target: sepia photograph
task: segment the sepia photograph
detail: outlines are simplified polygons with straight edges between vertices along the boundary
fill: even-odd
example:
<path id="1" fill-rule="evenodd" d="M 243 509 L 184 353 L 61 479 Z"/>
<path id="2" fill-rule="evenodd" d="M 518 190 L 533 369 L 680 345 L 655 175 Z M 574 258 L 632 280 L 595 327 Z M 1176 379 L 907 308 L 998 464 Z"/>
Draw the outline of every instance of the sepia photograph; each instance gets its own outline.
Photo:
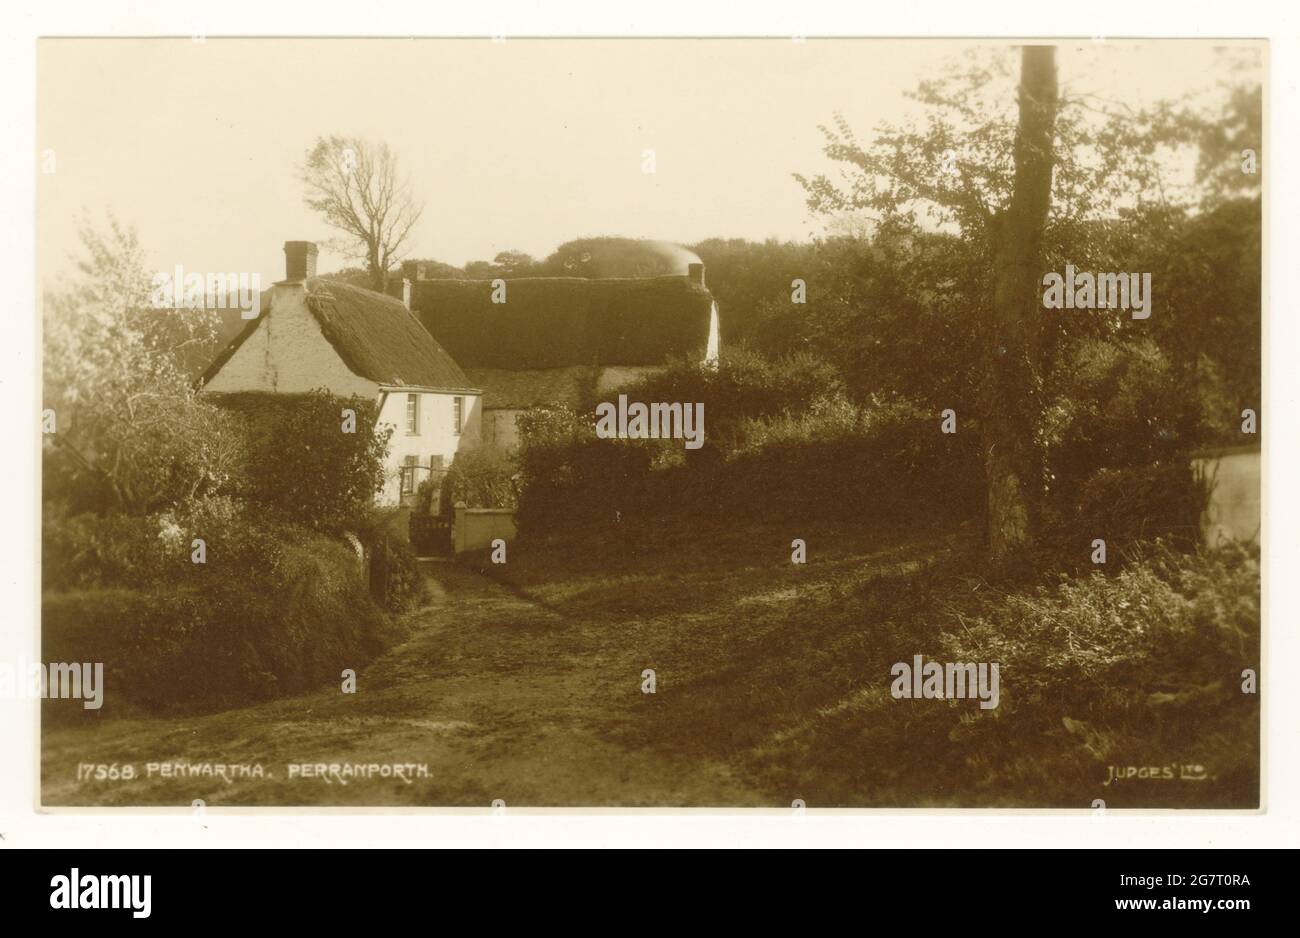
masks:
<path id="1" fill-rule="evenodd" d="M 39 809 L 484 809 L 916 809 L 1264 811 L 1261 709 L 1264 383 L 1268 40 L 1169 38 L 524 38 L 166 37 L 43 37 L 35 43 L 35 308 L 40 403 L 37 657 L 2 663 L 2 696 L 39 701 Z"/>

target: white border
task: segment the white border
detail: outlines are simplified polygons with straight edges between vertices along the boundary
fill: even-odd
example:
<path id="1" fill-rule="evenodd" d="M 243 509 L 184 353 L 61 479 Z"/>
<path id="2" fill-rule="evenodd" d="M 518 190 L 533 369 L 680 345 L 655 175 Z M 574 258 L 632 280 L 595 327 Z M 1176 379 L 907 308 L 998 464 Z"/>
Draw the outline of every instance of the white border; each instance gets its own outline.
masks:
<path id="1" fill-rule="evenodd" d="M 479 2 L 446 9 L 415 1 L 357 5 L 229 0 L 214 5 L 37 1 L 22 10 L 11 0 L 0 14 L 0 81 L 5 103 L 0 162 L 5 211 L 0 214 L 0 268 L 8 285 L 7 336 L 0 354 L 0 381 L 18 442 L 4 448 L 0 588 L 9 618 L 2 640 L 35 661 L 28 637 L 36 608 L 35 505 L 37 417 L 34 233 L 37 144 L 34 138 L 35 37 L 45 35 L 372 35 L 375 23 L 400 24 L 405 35 L 729 36 L 1234 37 L 1271 39 L 1270 122 L 1265 152 L 1267 256 L 1281 260 L 1266 269 L 1266 296 L 1272 300 L 1265 341 L 1267 390 L 1260 420 L 1271 445 L 1265 445 L 1267 505 L 1265 565 L 1269 668 L 1260 682 L 1267 704 L 1266 812 L 1213 814 L 1176 812 L 1052 815 L 974 811 L 815 813 L 718 811 L 562 813 L 330 813 L 326 811 L 264 811 L 236 816 L 211 811 L 203 819 L 172 814 L 36 813 L 35 772 L 0 772 L 0 847 L 183 846 L 876 846 L 1215 847 L 1296 846 L 1300 841 L 1300 788 L 1296 784 L 1298 687 L 1286 675 L 1300 659 L 1296 564 L 1296 498 L 1289 486 L 1294 459 L 1294 408 L 1300 405 L 1300 371 L 1281 356 L 1300 347 L 1300 329 L 1281 278 L 1297 255 L 1295 158 L 1300 107 L 1300 12 L 1289 4 L 1236 0 L 1232 3 L 1095 0 L 1075 8 L 1031 2 L 873 4 L 755 0 L 740 4 L 677 0 L 621 5 L 604 2 Z M 4 760 L 35 751 L 34 706 L 7 704 L 0 709 L 0 739 Z"/>

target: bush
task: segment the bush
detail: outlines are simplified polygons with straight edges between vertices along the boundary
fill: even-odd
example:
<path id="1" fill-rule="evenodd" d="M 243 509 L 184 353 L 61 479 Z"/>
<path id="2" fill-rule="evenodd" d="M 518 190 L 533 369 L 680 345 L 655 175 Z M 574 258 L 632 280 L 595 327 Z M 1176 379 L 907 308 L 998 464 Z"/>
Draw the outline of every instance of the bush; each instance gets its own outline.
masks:
<path id="1" fill-rule="evenodd" d="M 518 502 L 519 470 L 511 454 L 498 447 L 486 446 L 458 451 L 443 482 L 440 497 L 440 513 L 447 516 L 456 504 L 463 503 L 469 507 L 515 509 Z"/>
<path id="2" fill-rule="evenodd" d="M 620 389 L 607 391 L 600 395 L 600 400 L 614 400 L 620 392 L 627 394 L 629 400 L 649 402 L 703 403 L 708 436 L 716 443 L 729 444 L 747 421 L 807 410 L 815 401 L 840 398 L 845 390 L 837 371 L 830 365 L 807 353 L 797 353 L 776 359 L 768 359 L 744 349 L 734 349 L 724 353 L 716 366 L 690 361 L 680 361 Z"/>
<path id="3" fill-rule="evenodd" d="M 568 444 L 535 445 L 524 448 L 520 455 L 521 492 L 518 504 L 517 520 L 521 527 L 537 528 L 600 519 L 613 519 L 637 513 L 646 506 L 654 444 L 661 441 L 637 441 L 603 440 L 592 438 Z"/>
<path id="4" fill-rule="evenodd" d="M 888 432 L 888 428 L 910 422 L 920 425 L 931 416 L 905 402 L 873 399 L 864 405 L 858 405 L 842 394 L 817 398 L 804 410 L 788 410 L 774 416 L 743 421 L 738 435 L 736 449 L 741 452 L 755 453 L 769 447 L 807 444 L 817 442 L 842 442 Z"/>
<path id="5" fill-rule="evenodd" d="M 585 417 L 567 404 L 551 404 L 531 408 L 518 415 L 516 422 L 522 449 L 552 445 L 560 445 L 594 437 L 595 427 L 594 410 Z"/>
<path id="6" fill-rule="evenodd" d="M 955 522 L 980 515 L 985 497 L 975 433 L 942 434 L 937 419 L 901 407 L 856 416 L 840 405 L 821 411 L 815 409 L 803 418 L 782 418 L 758 433 L 751 430 L 745 445 L 723 464 L 698 503 L 701 509 L 743 516 L 837 519 L 848 515 L 871 520 L 908 522 L 942 517 Z"/>
<path id="7" fill-rule="evenodd" d="M 236 493 L 265 515 L 322 531 L 337 533 L 353 528 L 368 511 L 385 481 L 384 461 L 391 429 L 377 431 L 378 404 L 363 398 L 338 398 L 320 389 L 307 394 L 274 394 L 252 393 L 209 395 L 220 406 L 244 416 L 247 439 L 247 455 Z M 345 410 L 355 414 L 355 425 L 345 430 Z"/>
<path id="8" fill-rule="evenodd" d="M 189 581 L 166 585 L 156 580 L 133 587 L 103 586 L 44 592 L 42 607 L 42 656 L 55 661 L 104 661 L 107 711 L 120 700 L 159 710 L 191 710 L 247 704 L 257 700 L 302 692 L 338 679 L 342 669 L 360 667 L 400 637 L 397 630 L 368 597 L 355 557 L 345 545 L 302 531 L 295 541 L 282 541 L 262 565 L 233 567 L 213 557 L 208 565 L 195 565 Z"/>
<path id="9" fill-rule="evenodd" d="M 212 571 L 257 570 L 275 562 L 282 542 L 299 540 L 306 532 L 284 524 L 245 518 L 238 503 L 223 496 L 186 503 L 181 509 L 140 516 L 83 514 L 67 517 L 48 511 L 43 523 L 43 584 L 48 590 L 106 586 L 159 587 L 195 585 L 197 577 L 218 575 Z M 202 539 L 206 562 L 199 564 L 192 561 L 195 539 Z"/>
<path id="10" fill-rule="evenodd" d="M 681 460 L 660 459 L 666 448 L 683 453 L 680 441 L 612 441 L 595 439 L 525 446 L 520 455 L 522 484 L 518 520 L 524 530 L 603 519 L 658 517 L 675 512 L 726 518 L 782 518 L 841 519 L 847 512 L 872 520 L 908 522 L 927 518 L 970 518 L 983 511 L 984 494 L 975 433 L 941 434 L 937 419 L 900 403 L 863 410 L 839 396 L 819 399 L 803 413 L 787 412 L 765 420 L 747 419 L 738 430 L 735 446 L 727 450 L 710 437 L 702 449 L 685 452 Z"/>
<path id="11" fill-rule="evenodd" d="M 295 526 L 246 518 L 229 499 L 207 499 L 175 512 L 140 517 L 83 515 L 67 519 L 47 518 L 43 542 L 43 652 L 56 660 L 105 662 L 111 693 L 152 708 L 189 708 L 229 705 L 305 690 L 338 677 L 342 667 L 359 667 L 399 638 L 400 631 L 370 598 L 359 557 L 347 543 Z M 205 563 L 192 563 L 193 539 L 204 540 Z M 406 577 L 419 583 L 412 560 Z"/>
<path id="12" fill-rule="evenodd" d="M 1091 541 L 1099 538 L 1105 541 L 1110 564 L 1123 563 L 1125 555 L 1143 542 L 1160 539 L 1184 549 L 1194 548 L 1201 540 L 1201 520 L 1211 494 L 1204 481 L 1196 478 L 1189 460 L 1180 458 L 1148 465 L 1099 470 L 1069 492 L 1059 492 L 1047 507 L 1042 549 L 1043 566 L 1063 570 L 1078 570 L 1090 565 Z"/>
<path id="13" fill-rule="evenodd" d="M 1045 416 L 1044 433 L 1055 487 L 1069 489 L 1101 468 L 1123 468 L 1169 459 L 1193 439 L 1198 418 L 1195 400 L 1181 388 L 1164 353 L 1149 339 L 1127 342 L 1088 338 L 1075 341 L 1064 355 L 1050 390 L 1052 402 Z"/>
<path id="14" fill-rule="evenodd" d="M 1210 552 L 1185 555 L 1161 545 L 1150 546 L 1115 577 L 1094 573 L 1026 594 L 1001 594 L 976 610 L 966 610 L 942 640 L 942 661 L 999 662 L 1002 693 L 998 710 L 970 712 L 961 725 L 961 740 L 976 760 L 980 752 L 998 752 L 1002 769 L 1015 773 L 1106 778 L 1106 765 L 1203 764 L 1238 807 L 1258 804 L 1258 697 L 1240 691 L 1241 671 L 1259 666 L 1260 586 L 1258 552 L 1236 545 Z M 1073 740 L 1060 764 L 1044 765 L 1034 743 L 1049 735 Z M 1004 777 L 1003 784 L 1014 786 L 1023 780 Z M 1017 760 L 1023 752 L 1027 761 L 1017 770 Z"/>
<path id="15" fill-rule="evenodd" d="M 419 604 L 425 597 L 424 581 L 420 572 L 415 547 L 408 540 L 410 530 L 409 523 L 406 531 L 402 530 L 403 513 L 400 509 L 373 507 L 357 521 L 355 530 L 370 558 L 370 594 L 389 612 L 405 612 Z"/>

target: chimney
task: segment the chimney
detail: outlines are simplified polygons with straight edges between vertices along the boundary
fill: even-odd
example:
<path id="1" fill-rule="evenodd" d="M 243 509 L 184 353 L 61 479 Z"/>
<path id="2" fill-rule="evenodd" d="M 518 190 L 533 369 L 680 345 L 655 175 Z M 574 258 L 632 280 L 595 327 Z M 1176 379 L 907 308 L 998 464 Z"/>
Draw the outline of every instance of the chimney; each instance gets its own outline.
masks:
<path id="1" fill-rule="evenodd" d="M 400 300 L 407 309 L 411 309 L 412 281 L 406 277 L 396 277 L 390 276 L 385 291 L 386 295 Z"/>
<path id="2" fill-rule="evenodd" d="M 704 278 L 704 263 L 688 263 L 687 275 L 688 279 L 702 287 L 705 285 Z"/>
<path id="3" fill-rule="evenodd" d="M 426 279 L 427 271 L 426 265 L 417 263 L 416 261 L 403 261 L 401 267 L 402 276 L 407 279 L 413 281 Z"/>
<path id="4" fill-rule="evenodd" d="M 315 277 L 318 252 L 316 243 L 305 241 L 287 241 L 284 245 L 284 251 L 286 258 L 286 281 L 299 281 Z"/>

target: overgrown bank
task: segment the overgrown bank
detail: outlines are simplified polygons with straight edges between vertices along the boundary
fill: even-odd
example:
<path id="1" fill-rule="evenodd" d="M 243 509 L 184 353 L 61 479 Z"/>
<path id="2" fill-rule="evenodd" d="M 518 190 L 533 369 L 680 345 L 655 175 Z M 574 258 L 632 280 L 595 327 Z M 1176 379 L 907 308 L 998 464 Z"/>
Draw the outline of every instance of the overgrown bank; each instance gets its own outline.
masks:
<path id="1" fill-rule="evenodd" d="M 481 559 L 477 567 L 545 605 L 573 630 L 606 632 L 657 677 L 653 696 L 639 693 L 640 669 L 626 677 L 628 695 L 609 718 L 609 732 L 625 746 L 690 760 L 725 760 L 731 774 L 782 805 L 801 797 L 811 806 L 993 806 L 1090 808 L 1095 798 L 1112 807 L 1254 807 L 1259 791 L 1259 697 L 1243 691 L 1244 670 L 1259 670 L 1259 568 L 1257 552 L 1236 546 L 1215 552 L 1186 552 L 1152 544 L 1110 571 L 1009 580 L 988 575 L 975 526 L 827 524 L 728 525 L 696 519 L 568 531 L 518 543 L 504 566 Z M 976 700 L 894 699 L 891 667 L 916 655 L 935 661 L 998 662 L 1001 698 L 997 709 L 982 710 Z M 807 564 L 790 563 L 793 537 L 807 541 Z M 1107 785 L 1115 770 L 1142 774 Z"/>

